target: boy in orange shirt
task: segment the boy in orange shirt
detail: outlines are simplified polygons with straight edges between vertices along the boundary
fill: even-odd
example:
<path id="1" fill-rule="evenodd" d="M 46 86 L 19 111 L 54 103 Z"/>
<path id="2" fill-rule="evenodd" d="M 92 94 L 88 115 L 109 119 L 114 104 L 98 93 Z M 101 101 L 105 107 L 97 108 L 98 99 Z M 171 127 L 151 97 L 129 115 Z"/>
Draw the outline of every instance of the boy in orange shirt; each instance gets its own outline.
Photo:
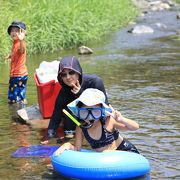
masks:
<path id="1" fill-rule="evenodd" d="M 26 60 L 26 44 L 24 38 L 25 40 L 26 30 L 26 24 L 20 21 L 13 21 L 7 30 L 8 34 L 10 35 L 13 42 L 12 50 L 11 51 L 11 55 L 10 55 L 5 59 L 11 59 L 10 71 L 10 75 L 9 86 L 8 95 L 9 103 L 13 103 L 18 102 L 26 103 L 25 95 L 26 93 L 26 85 L 28 77 L 28 73 L 26 65 L 25 66 Z"/>

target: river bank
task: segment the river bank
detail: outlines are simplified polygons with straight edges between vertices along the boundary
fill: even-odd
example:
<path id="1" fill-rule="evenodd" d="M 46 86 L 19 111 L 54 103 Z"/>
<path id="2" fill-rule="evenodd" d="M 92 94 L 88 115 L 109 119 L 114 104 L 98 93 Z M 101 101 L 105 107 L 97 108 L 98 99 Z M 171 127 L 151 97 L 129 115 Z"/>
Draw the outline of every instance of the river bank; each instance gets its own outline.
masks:
<path id="1" fill-rule="evenodd" d="M 63 1 L 59 0 L 51 1 L 40 1 L 38 4 L 35 0 L 25 1 L 21 0 L 17 2 L 14 0 L 10 2 L 8 1 L 3 1 L 0 7 L 1 14 L 0 15 L 0 23 L 3 28 L 0 31 L 2 35 L 0 38 L 1 45 L 0 56 L 2 61 L 6 53 L 8 55 L 11 48 L 11 43 L 10 39 L 7 34 L 7 28 L 11 22 L 15 19 L 17 19 L 25 22 L 27 26 L 27 34 L 26 38 L 28 54 L 30 55 L 35 54 L 49 52 L 53 52 L 57 50 L 68 49 L 81 45 L 85 45 L 88 41 L 93 40 L 99 41 L 102 36 L 127 25 L 131 21 L 137 17 L 138 13 L 138 9 L 134 5 L 131 0 L 121 1 L 122 0 L 108 1 L 104 0 L 98 1 L 99 0 L 89 1 L 80 0 L 78 1 Z M 6 18 L 6 21 L 3 20 Z"/>

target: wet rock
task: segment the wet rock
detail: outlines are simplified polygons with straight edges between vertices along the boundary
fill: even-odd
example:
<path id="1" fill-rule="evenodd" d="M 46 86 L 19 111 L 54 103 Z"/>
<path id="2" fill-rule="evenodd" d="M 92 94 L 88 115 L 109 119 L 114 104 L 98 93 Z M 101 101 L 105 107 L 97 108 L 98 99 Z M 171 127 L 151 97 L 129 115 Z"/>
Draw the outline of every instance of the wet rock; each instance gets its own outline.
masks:
<path id="1" fill-rule="evenodd" d="M 170 7 L 169 3 L 167 3 L 159 1 L 155 1 L 150 3 L 151 9 L 153 11 L 160 11 L 170 9 Z"/>
<path id="2" fill-rule="evenodd" d="M 29 120 L 39 119 L 43 119 L 43 118 L 40 112 L 39 107 L 38 105 L 31 105 L 33 106 L 23 108 L 19 110 L 17 110 L 17 114 L 20 115 L 18 116 L 28 123 Z"/>
<path id="3" fill-rule="evenodd" d="M 130 33 L 138 34 L 149 33 L 153 33 L 154 31 L 152 28 L 144 25 L 140 25 L 136 26 L 133 28 L 127 31 Z"/>
<path id="4" fill-rule="evenodd" d="M 81 54 L 92 54 L 93 52 L 93 50 L 86 46 L 80 46 L 78 49 L 78 53 Z"/>
<path id="5" fill-rule="evenodd" d="M 177 19 L 180 19 L 180 13 L 178 14 L 177 15 Z"/>
<path id="6" fill-rule="evenodd" d="M 176 5 L 175 2 L 174 2 L 170 0 L 165 1 L 171 6 L 175 6 Z"/>
<path id="7" fill-rule="evenodd" d="M 177 31 L 176 33 L 179 37 L 180 35 L 180 31 Z"/>
<path id="8" fill-rule="evenodd" d="M 159 28 L 166 29 L 168 27 L 164 24 L 160 23 L 156 23 L 156 26 Z"/>
<path id="9" fill-rule="evenodd" d="M 141 9 L 144 9 L 145 13 L 147 8 L 148 9 L 149 9 L 149 5 L 147 1 L 145 0 L 132 0 L 135 5 Z"/>

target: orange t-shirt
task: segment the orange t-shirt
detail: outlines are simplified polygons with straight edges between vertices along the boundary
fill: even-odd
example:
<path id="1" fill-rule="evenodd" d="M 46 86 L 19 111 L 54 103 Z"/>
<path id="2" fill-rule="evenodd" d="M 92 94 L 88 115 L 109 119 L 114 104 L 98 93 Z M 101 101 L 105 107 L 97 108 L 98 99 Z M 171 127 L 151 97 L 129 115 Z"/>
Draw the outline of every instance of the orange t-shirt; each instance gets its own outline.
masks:
<path id="1" fill-rule="evenodd" d="M 21 76 L 23 76 L 28 75 L 27 66 L 25 65 L 26 61 L 26 45 L 24 40 L 23 43 L 24 52 L 22 53 L 19 51 L 20 47 L 20 42 L 19 40 L 15 40 L 13 43 L 13 45 L 11 53 L 11 64 L 10 73 L 10 77 Z"/>

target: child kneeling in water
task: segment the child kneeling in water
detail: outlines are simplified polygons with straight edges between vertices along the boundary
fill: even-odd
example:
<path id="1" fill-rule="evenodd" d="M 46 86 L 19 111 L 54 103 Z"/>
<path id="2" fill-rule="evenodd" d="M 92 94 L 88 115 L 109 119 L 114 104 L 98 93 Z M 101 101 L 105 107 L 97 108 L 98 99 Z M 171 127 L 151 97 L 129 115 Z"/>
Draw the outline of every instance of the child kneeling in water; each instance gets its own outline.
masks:
<path id="1" fill-rule="evenodd" d="M 80 151 L 84 137 L 88 142 L 94 151 L 100 152 L 112 150 L 130 151 L 132 152 L 139 153 L 135 146 L 127 140 L 120 136 L 119 130 L 129 130 L 133 131 L 138 129 L 140 125 L 134 121 L 127 118 L 123 117 L 119 111 L 113 109 L 113 107 L 105 104 L 105 96 L 103 92 L 97 89 L 89 88 L 84 91 L 80 96 L 80 97 L 75 100 L 69 104 L 67 106 L 78 119 L 82 125 L 76 127 L 75 143 L 73 145 L 69 142 L 62 145 L 55 153 L 57 155 L 61 153 L 65 150 L 73 150 Z"/>

